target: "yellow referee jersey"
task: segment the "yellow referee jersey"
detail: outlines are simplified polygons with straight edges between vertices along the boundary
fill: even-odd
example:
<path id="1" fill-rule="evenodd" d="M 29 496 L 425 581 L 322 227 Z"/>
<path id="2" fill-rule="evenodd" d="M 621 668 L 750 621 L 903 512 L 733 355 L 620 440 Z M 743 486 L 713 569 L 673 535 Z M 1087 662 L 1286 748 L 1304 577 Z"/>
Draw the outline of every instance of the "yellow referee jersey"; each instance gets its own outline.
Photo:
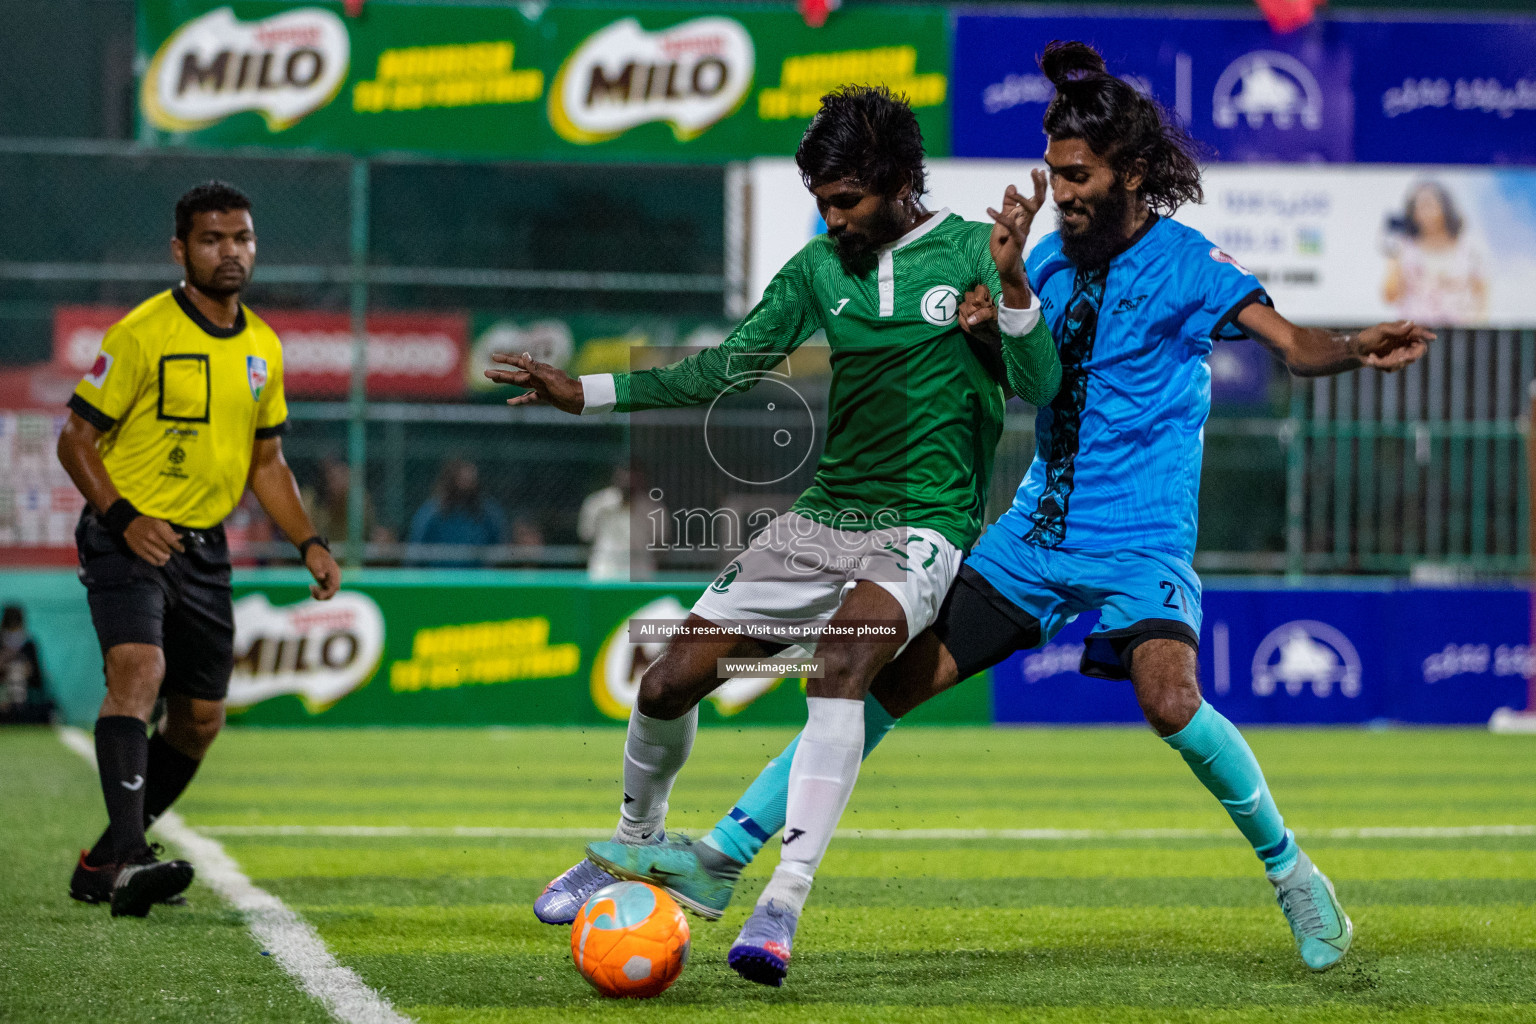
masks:
<path id="1" fill-rule="evenodd" d="M 104 433 L 97 446 L 113 484 L 141 513 L 194 529 L 212 528 L 234 510 L 245 490 L 255 439 L 280 435 L 286 424 L 281 343 L 273 330 L 242 306 L 232 329 L 215 326 L 177 287 L 147 300 L 108 330 L 95 365 L 76 388 L 68 407 Z"/>

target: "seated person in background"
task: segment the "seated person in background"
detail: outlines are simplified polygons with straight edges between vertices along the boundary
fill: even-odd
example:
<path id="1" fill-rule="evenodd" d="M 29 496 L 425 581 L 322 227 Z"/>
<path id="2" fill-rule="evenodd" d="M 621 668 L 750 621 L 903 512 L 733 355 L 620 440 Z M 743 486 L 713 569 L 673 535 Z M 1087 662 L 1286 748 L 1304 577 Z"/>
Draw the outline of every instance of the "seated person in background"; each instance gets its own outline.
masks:
<path id="1" fill-rule="evenodd" d="M 545 543 L 544 531 L 538 521 L 526 515 L 515 517 L 511 525 L 508 542 L 513 548 L 521 549 L 515 552 L 511 567 L 536 569 L 541 567 L 543 550 Z"/>
<path id="2" fill-rule="evenodd" d="M 444 462 L 431 498 L 418 509 L 411 522 L 409 542 L 414 545 L 490 546 L 505 543 L 506 521 L 501 507 L 480 494 L 477 465 L 455 457 Z M 476 565 L 477 559 L 464 560 L 429 557 L 421 560 L 422 564 L 441 567 Z"/>
<path id="3" fill-rule="evenodd" d="M 349 513 L 350 467 L 346 461 L 333 454 L 323 457 L 320 466 L 320 487 L 308 486 L 301 489 L 301 497 L 318 533 L 326 537 L 333 546 L 346 543 L 349 538 Z M 393 542 L 394 534 L 389 528 L 378 523 L 372 495 L 364 492 L 364 535 L 368 543 L 385 544 Z"/>
<path id="4" fill-rule="evenodd" d="M 0 723 L 48 724 L 56 719 L 55 705 L 48 694 L 35 642 L 26 629 L 22 607 L 13 604 L 6 606 L 0 614 Z"/>

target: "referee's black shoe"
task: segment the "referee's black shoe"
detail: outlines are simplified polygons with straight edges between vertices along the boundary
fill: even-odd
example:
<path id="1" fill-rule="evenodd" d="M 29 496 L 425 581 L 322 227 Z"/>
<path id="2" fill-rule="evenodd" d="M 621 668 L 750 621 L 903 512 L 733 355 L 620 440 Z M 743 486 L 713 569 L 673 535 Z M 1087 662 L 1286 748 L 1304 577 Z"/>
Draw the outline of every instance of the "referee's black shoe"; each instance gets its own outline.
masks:
<path id="1" fill-rule="evenodd" d="M 112 885 L 117 873 L 118 865 L 114 862 L 92 865 L 87 862 L 87 851 L 82 850 L 70 880 L 69 895 L 75 900 L 90 904 L 110 902 Z"/>
<path id="2" fill-rule="evenodd" d="M 113 883 L 120 867 L 115 861 L 92 866 L 87 859 L 87 851 L 82 850 L 70 880 L 69 897 L 81 902 L 94 905 L 109 903 L 111 899 Z M 160 901 L 164 906 L 185 906 L 188 902 L 183 895 L 177 894 Z"/>
<path id="3" fill-rule="evenodd" d="M 139 856 L 119 867 L 111 892 L 111 913 L 113 917 L 124 916 L 145 917 L 154 904 L 179 895 L 191 884 L 194 874 L 193 866 L 184 860 L 159 861 L 147 846 Z"/>

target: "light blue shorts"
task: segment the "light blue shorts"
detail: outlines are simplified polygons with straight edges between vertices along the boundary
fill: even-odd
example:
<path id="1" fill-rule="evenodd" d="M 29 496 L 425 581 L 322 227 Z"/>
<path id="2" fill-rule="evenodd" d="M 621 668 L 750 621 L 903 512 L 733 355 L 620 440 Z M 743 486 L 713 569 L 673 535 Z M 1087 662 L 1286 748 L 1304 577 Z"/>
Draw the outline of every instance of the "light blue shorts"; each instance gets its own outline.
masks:
<path id="1" fill-rule="evenodd" d="M 1153 550 L 1095 553 L 1046 548 L 1023 539 L 1030 525 L 1023 515 L 1011 510 L 989 527 L 965 563 L 1006 599 L 1039 622 L 1042 645 L 1081 613 L 1099 610 L 1100 623 L 1086 639 L 1081 671 L 1087 675 L 1113 679 L 1128 678 L 1129 653 L 1144 640 L 1158 638 L 1179 639 L 1197 649 L 1201 622 L 1201 582 L 1188 562 L 1177 555 Z"/>

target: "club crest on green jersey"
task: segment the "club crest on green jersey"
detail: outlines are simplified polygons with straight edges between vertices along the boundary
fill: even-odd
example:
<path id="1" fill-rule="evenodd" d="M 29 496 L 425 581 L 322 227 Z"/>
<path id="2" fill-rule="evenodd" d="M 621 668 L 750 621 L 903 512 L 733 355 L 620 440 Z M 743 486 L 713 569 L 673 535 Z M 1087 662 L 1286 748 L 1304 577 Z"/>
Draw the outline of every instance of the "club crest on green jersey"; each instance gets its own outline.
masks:
<path id="1" fill-rule="evenodd" d="M 738 560 L 733 560 L 712 583 L 709 589 L 718 593 L 725 593 L 729 587 L 742 570 L 742 563 Z"/>
<path id="2" fill-rule="evenodd" d="M 955 287 L 948 285 L 937 285 L 926 291 L 922 297 L 920 305 L 920 313 L 929 324 L 942 327 L 953 325 L 957 321 L 959 300 L 959 292 Z"/>

